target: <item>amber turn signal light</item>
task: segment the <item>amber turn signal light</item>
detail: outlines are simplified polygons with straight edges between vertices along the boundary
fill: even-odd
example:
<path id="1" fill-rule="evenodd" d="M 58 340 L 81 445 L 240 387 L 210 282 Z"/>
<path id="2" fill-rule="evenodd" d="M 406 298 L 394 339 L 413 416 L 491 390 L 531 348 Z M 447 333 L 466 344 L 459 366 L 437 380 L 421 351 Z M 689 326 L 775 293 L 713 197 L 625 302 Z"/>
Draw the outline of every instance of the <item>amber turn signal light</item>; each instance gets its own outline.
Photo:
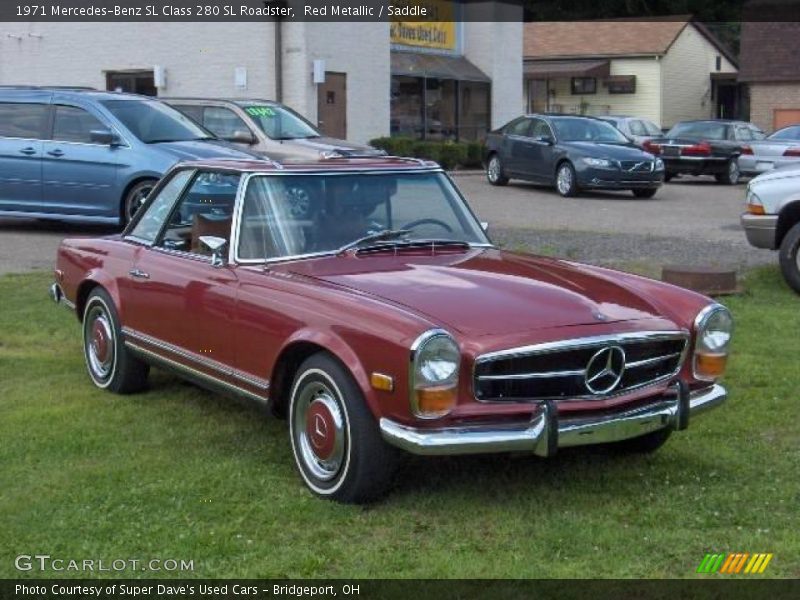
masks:
<path id="1" fill-rule="evenodd" d="M 754 204 L 748 203 L 746 206 L 747 213 L 757 215 L 765 215 L 765 210 L 762 204 Z"/>
<path id="2" fill-rule="evenodd" d="M 415 390 L 416 400 L 416 411 L 420 416 L 427 417 L 433 417 L 442 416 L 450 412 L 456 404 L 457 394 L 456 386 L 438 386 L 436 387 L 426 387 Z"/>
<path id="3" fill-rule="evenodd" d="M 394 379 L 390 376 L 382 373 L 374 372 L 371 375 L 370 380 L 372 387 L 377 390 L 391 392 L 394 390 Z"/>
<path id="4" fill-rule="evenodd" d="M 727 361 L 727 354 L 697 353 L 695 357 L 695 372 L 696 374 L 709 379 L 715 379 L 722 376 L 725 370 Z"/>

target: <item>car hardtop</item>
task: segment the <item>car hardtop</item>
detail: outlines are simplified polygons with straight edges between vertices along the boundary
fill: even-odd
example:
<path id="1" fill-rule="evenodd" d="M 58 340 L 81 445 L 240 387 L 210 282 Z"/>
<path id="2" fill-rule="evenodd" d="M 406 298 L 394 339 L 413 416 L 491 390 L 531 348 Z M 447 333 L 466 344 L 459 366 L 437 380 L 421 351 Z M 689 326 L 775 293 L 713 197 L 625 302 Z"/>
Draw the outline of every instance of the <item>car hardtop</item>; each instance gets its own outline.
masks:
<path id="1" fill-rule="evenodd" d="M 444 171 L 438 163 L 422 159 L 390 156 L 378 157 L 342 157 L 322 158 L 314 160 L 302 159 L 279 161 L 264 159 L 206 159 L 180 162 L 173 169 L 221 170 L 248 173 L 277 173 L 296 172 L 308 174 L 350 171 L 391 172 L 401 171 L 408 172 L 417 172 Z"/>

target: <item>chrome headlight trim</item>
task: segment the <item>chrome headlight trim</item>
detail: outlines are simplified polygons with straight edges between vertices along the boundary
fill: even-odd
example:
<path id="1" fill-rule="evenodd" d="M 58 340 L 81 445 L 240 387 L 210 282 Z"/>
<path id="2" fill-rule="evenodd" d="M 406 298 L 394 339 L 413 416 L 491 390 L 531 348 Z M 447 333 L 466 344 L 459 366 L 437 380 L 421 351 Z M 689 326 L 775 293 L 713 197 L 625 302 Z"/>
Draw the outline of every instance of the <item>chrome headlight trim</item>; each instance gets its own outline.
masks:
<path id="1" fill-rule="evenodd" d="M 714 381 L 717 379 L 698 375 L 696 365 L 696 359 L 698 347 L 702 335 L 712 316 L 719 312 L 727 313 L 730 320 L 730 336 L 732 337 L 734 330 L 734 322 L 732 314 L 724 305 L 715 302 L 703 308 L 697 315 L 694 320 L 693 331 L 695 337 L 693 350 L 692 363 L 692 373 L 694 378 L 700 381 Z M 728 353 L 726 347 L 726 354 Z"/>
<path id="2" fill-rule="evenodd" d="M 435 419 L 444 416 L 427 414 L 419 410 L 417 403 L 416 386 L 417 386 L 416 375 L 419 358 L 428 343 L 432 340 L 439 337 L 447 338 L 452 342 L 458 353 L 458 362 L 456 366 L 454 379 L 456 387 L 458 386 L 459 374 L 462 358 L 460 348 L 454 337 L 446 330 L 439 328 L 435 328 L 426 331 L 421 334 L 415 339 L 410 348 L 409 373 L 408 377 L 409 389 L 409 400 L 412 412 L 417 418 L 424 419 Z"/>

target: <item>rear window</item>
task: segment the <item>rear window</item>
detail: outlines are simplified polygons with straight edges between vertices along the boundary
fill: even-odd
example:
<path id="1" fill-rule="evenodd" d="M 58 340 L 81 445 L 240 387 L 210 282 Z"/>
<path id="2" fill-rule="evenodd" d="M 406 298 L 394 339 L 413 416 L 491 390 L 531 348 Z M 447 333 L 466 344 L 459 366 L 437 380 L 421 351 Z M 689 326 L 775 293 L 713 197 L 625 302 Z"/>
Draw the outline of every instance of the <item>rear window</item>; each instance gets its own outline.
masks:
<path id="1" fill-rule="evenodd" d="M 685 137 L 692 138 L 698 138 L 716 140 L 723 140 L 728 139 L 728 130 L 729 126 L 723 123 L 707 122 L 689 122 L 687 123 L 678 123 L 671 129 L 667 135 L 671 138 Z"/>
<path id="2" fill-rule="evenodd" d="M 776 131 L 767 138 L 771 140 L 796 141 L 800 141 L 800 126 L 790 126 L 783 129 Z"/>
<path id="3" fill-rule="evenodd" d="M 48 114 L 48 105 L 29 103 L 0 103 L 0 137 L 31 139 L 44 139 L 46 135 L 46 130 Z"/>

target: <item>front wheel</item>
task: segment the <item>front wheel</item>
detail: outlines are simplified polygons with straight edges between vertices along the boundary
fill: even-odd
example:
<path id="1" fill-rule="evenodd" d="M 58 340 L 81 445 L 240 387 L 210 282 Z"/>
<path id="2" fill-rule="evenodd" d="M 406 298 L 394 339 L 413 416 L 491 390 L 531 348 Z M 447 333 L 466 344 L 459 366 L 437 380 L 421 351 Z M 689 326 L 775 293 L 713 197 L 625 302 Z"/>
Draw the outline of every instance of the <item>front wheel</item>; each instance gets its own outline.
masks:
<path id="1" fill-rule="evenodd" d="M 363 503 L 378 498 L 389 488 L 397 461 L 397 451 L 386 444 L 358 386 L 348 371 L 331 354 L 320 352 L 306 359 L 299 368 L 292 387 L 289 410 L 290 439 L 296 464 L 305 483 L 316 495 L 345 503 Z"/>
<path id="2" fill-rule="evenodd" d="M 486 173 L 489 183 L 496 186 L 503 186 L 508 183 L 509 179 L 505 174 L 503 164 L 498 154 L 492 154 L 488 163 Z"/>
<path id="3" fill-rule="evenodd" d="M 99 388 L 122 394 L 132 393 L 142 390 L 146 385 L 149 369 L 149 365 L 131 354 L 122 341 L 120 324 L 112 299 L 103 288 L 95 288 L 90 294 L 86 302 L 83 319 L 83 338 L 84 354 L 88 372 L 94 384 Z"/>
<path id="4" fill-rule="evenodd" d="M 556 188 L 559 194 L 564 197 L 573 197 L 577 195 L 578 189 L 576 174 L 574 168 L 570 162 L 563 162 L 558 168 L 556 174 Z"/>
<path id="5" fill-rule="evenodd" d="M 656 195 L 657 189 L 636 189 L 632 190 L 633 194 L 636 198 L 640 198 L 645 199 L 652 198 Z"/>
<path id="6" fill-rule="evenodd" d="M 129 190 L 124 199 L 120 223 L 123 228 L 130 222 L 138 211 L 144 204 L 149 194 L 154 188 L 156 184 L 156 180 L 145 180 L 137 183 Z"/>
<path id="7" fill-rule="evenodd" d="M 780 265 L 782 273 L 787 283 L 795 292 L 800 293 L 800 223 L 797 223 L 787 232 L 783 239 L 780 247 L 779 256 Z"/>
<path id="8" fill-rule="evenodd" d="M 725 172 L 716 175 L 715 177 L 718 183 L 729 185 L 736 185 L 740 178 L 740 172 L 737 158 L 732 158 L 727 163 Z"/>

